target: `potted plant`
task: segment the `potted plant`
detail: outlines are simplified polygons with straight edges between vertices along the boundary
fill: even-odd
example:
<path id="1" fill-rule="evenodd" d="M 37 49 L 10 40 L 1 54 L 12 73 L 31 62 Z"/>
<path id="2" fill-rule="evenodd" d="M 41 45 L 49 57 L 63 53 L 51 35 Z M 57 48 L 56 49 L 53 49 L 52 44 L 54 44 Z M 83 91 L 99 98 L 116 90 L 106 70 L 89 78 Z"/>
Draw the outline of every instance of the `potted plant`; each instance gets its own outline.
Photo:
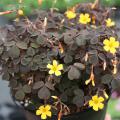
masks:
<path id="1" fill-rule="evenodd" d="M 111 93 L 115 88 L 119 86 L 119 59 L 120 61 L 119 42 L 120 40 L 117 34 L 118 29 L 115 27 L 115 23 L 109 16 L 109 10 L 105 8 L 101 8 L 98 4 L 99 1 L 95 1 L 95 4 L 82 4 L 78 5 L 73 8 L 68 10 L 63 14 L 56 12 L 43 11 L 39 13 L 39 15 L 36 20 L 32 22 L 27 18 L 16 23 L 12 25 L 7 25 L 3 28 L 0 29 L 0 62 L 2 69 L 2 78 L 9 81 L 9 85 L 11 89 L 11 93 L 15 101 L 24 107 L 25 110 L 23 110 L 29 120 L 37 120 L 44 119 L 57 120 L 55 119 L 70 120 L 74 119 L 77 120 L 89 120 L 104 120 L 108 100 Z"/>

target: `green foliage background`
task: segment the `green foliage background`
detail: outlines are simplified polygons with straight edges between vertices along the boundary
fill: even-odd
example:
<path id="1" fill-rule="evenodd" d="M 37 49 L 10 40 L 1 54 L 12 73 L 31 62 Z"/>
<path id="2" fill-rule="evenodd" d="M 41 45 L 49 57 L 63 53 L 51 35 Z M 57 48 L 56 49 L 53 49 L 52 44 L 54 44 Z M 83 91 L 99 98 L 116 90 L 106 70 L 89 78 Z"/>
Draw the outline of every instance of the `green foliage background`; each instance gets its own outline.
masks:
<path id="1" fill-rule="evenodd" d="M 120 111 L 117 111 L 116 109 L 116 105 L 118 105 L 118 103 L 119 99 L 112 99 L 112 97 L 108 103 L 110 104 L 108 104 L 108 108 L 107 112 L 111 115 L 112 119 L 113 120 L 119 120 L 120 118 Z"/>
<path id="2" fill-rule="evenodd" d="M 51 8 L 52 7 L 58 8 L 61 11 L 66 11 L 64 10 L 70 7 L 73 6 L 78 3 L 88 2 L 92 2 L 95 0 L 57 0 L 57 1 L 54 5 L 54 1 L 56 0 L 43 0 L 42 4 L 40 7 L 38 4 L 38 0 L 22 0 L 24 1 L 22 5 L 24 8 L 25 14 L 28 15 L 32 13 L 33 13 L 34 10 L 38 8 L 47 9 Z M 12 9 L 19 8 L 18 0 L 0 0 L 0 11 L 10 10 Z M 120 6 L 120 0 L 101 0 L 101 2 L 103 5 L 112 6 Z M 13 17 L 16 15 L 14 14 L 13 14 L 8 17 Z"/>

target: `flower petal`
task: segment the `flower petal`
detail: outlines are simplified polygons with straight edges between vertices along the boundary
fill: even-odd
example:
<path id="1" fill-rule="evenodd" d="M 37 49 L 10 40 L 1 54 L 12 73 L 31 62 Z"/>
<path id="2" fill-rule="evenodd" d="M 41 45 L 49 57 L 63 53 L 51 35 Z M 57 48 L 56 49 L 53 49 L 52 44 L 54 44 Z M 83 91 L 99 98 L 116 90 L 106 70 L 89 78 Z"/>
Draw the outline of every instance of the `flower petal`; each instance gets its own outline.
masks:
<path id="1" fill-rule="evenodd" d="M 61 64 L 59 65 L 58 65 L 57 69 L 59 70 L 63 70 L 63 65 Z"/>
<path id="2" fill-rule="evenodd" d="M 116 50 L 115 48 L 110 48 L 110 52 L 113 54 L 115 54 Z"/>
<path id="3" fill-rule="evenodd" d="M 111 50 L 110 49 L 110 47 L 108 46 L 104 46 L 104 50 L 107 51 Z"/>
<path id="4" fill-rule="evenodd" d="M 103 109 L 104 108 L 104 104 L 102 103 L 99 104 L 99 109 Z"/>
<path id="5" fill-rule="evenodd" d="M 46 114 L 47 116 L 51 117 L 52 115 L 51 111 L 47 111 Z"/>
<path id="6" fill-rule="evenodd" d="M 58 64 L 59 63 L 55 60 L 53 60 L 53 66 L 57 66 Z"/>
<path id="7" fill-rule="evenodd" d="M 96 95 L 92 97 L 93 102 L 94 101 L 98 100 L 98 96 Z"/>
<path id="8" fill-rule="evenodd" d="M 84 14 L 80 14 L 80 18 L 83 18 L 84 16 Z"/>
<path id="9" fill-rule="evenodd" d="M 89 18 L 90 15 L 87 13 L 85 13 L 85 17 L 88 18 Z"/>
<path id="10" fill-rule="evenodd" d="M 99 106 L 95 105 L 93 106 L 93 110 L 98 111 L 98 107 Z"/>
<path id="11" fill-rule="evenodd" d="M 109 18 L 105 21 L 107 22 L 111 22 L 111 19 Z"/>
<path id="12" fill-rule="evenodd" d="M 120 47 L 119 46 L 119 42 L 117 40 L 114 44 L 113 42 L 113 46 L 116 48 Z"/>
<path id="13" fill-rule="evenodd" d="M 115 22 L 111 22 L 111 26 L 115 26 Z"/>
<path id="14" fill-rule="evenodd" d="M 59 71 L 55 71 L 55 75 L 58 76 L 62 75 L 61 74 L 61 72 Z"/>
<path id="15" fill-rule="evenodd" d="M 103 102 L 104 100 L 104 98 L 103 97 L 99 97 L 99 102 Z"/>
<path id="16" fill-rule="evenodd" d="M 42 106 L 39 107 L 39 110 L 43 110 L 44 108 L 43 104 Z"/>
<path id="17" fill-rule="evenodd" d="M 45 108 L 48 112 L 51 108 L 51 106 L 50 105 L 46 105 Z"/>
<path id="18" fill-rule="evenodd" d="M 47 118 L 46 114 L 42 113 L 41 118 L 42 119 L 47 119 Z"/>
<path id="19" fill-rule="evenodd" d="M 103 45 L 104 43 L 107 47 L 109 45 L 109 41 L 110 40 L 106 39 L 103 41 Z"/>
<path id="20" fill-rule="evenodd" d="M 36 113 L 36 115 L 41 115 L 42 114 L 42 110 L 37 110 Z"/>
<path id="21" fill-rule="evenodd" d="M 91 18 L 87 18 L 87 21 L 88 23 L 91 22 Z"/>
<path id="22" fill-rule="evenodd" d="M 89 101 L 89 105 L 91 108 L 94 104 L 92 100 Z"/>
<path id="23" fill-rule="evenodd" d="M 51 69 L 53 67 L 51 66 L 53 65 L 49 64 L 48 63 L 47 68 Z"/>
<path id="24" fill-rule="evenodd" d="M 52 74 L 54 74 L 54 72 L 55 71 L 51 70 L 49 72 L 50 76 Z"/>
<path id="25" fill-rule="evenodd" d="M 110 42 L 114 43 L 116 40 L 114 37 L 110 37 Z"/>

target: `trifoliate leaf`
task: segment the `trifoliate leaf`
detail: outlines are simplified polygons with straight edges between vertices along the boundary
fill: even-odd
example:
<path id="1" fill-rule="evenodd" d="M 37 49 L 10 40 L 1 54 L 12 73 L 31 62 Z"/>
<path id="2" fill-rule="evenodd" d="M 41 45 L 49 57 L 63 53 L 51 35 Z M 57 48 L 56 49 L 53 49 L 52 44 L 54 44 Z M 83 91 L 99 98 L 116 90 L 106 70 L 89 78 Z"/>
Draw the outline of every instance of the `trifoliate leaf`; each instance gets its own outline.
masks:
<path id="1" fill-rule="evenodd" d="M 45 100 L 50 98 L 51 93 L 50 92 L 48 88 L 44 86 L 44 87 L 41 88 L 38 92 L 38 97 L 41 99 L 45 99 Z"/>
<path id="2" fill-rule="evenodd" d="M 81 75 L 80 71 L 75 67 L 73 66 L 71 66 L 70 70 L 68 72 L 68 77 L 70 80 L 79 79 Z"/>
<path id="3" fill-rule="evenodd" d="M 27 43 L 22 41 L 18 41 L 16 44 L 17 47 L 21 49 L 27 49 Z"/>

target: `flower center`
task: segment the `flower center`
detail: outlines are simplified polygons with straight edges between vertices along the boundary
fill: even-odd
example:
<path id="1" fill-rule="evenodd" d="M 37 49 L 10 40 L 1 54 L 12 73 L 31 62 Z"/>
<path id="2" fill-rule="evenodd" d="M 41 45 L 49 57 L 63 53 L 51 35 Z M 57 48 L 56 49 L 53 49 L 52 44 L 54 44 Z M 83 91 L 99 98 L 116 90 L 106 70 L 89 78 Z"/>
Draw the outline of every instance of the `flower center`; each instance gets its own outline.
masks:
<path id="1" fill-rule="evenodd" d="M 53 71 L 56 71 L 57 70 L 57 66 L 53 66 L 52 70 L 53 68 Z"/>
<path id="2" fill-rule="evenodd" d="M 94 103 L 97 104 L 100 102 L 98 100 L 94 100 Z"/>
<path id="3" fill-rule="evenodd" d="M 87 21 L 87 18 L 85 17 L 83 17 L 83 21 Z"/>
<path id="4" fill-rule="evenodd" d="M 47 111 L 45 108 L 41 111 L 44 113 Z"/>
<path id="5" fill-rule="evenodd" d="M 113 43 L 109 43 L 109 47 L 112 48 L 113 47 Z"/>

